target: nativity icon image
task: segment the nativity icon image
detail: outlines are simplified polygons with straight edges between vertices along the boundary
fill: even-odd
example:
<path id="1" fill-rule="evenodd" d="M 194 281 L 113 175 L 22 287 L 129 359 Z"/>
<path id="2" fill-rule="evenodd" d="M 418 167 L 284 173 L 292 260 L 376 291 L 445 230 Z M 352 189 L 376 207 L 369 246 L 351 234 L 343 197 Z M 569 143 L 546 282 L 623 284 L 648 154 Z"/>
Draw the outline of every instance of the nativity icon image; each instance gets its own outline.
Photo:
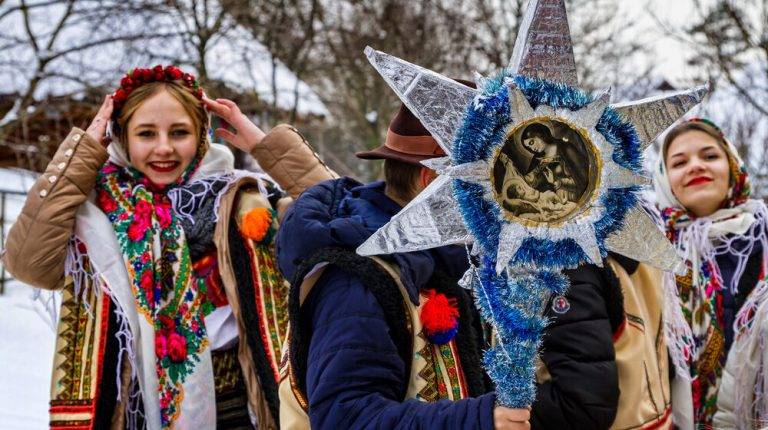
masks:
<path id="1" fill-rule="evenodd" d="M 508 219 L 525 224 L 536 225 L 541 223 L 552 224 L 568 219 L 587 203 L 597 188 L 600 175 L 594 148 L 585 131 L 557 119 L 540 117 L 512 126 L 493 161 L 492 178 L 494 196 Z"/>

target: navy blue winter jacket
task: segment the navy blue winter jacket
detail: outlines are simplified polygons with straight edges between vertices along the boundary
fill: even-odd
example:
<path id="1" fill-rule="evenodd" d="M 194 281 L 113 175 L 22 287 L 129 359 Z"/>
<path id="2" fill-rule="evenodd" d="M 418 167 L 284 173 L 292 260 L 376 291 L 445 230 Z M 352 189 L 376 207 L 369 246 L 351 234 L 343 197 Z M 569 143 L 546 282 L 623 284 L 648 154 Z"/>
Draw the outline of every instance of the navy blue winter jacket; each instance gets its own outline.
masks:
<path id="1" fill-rule="evenodd" d="M 496 396 L 492 393 L 455 402 L 445 400 L 434 403 L 427 403 L 412 399 L 403 401 L 402 395 L 408 383 L 406 366 L 388 332 L 383 310 L 372 293 L 355 277 L 335 267 L 329 267 L 314 286 L 301 308 L 302 315 L 312 319 L 306 385 L 310 421 L 313 429 L 399 429 L 403 428 L 438 429 L 493 429 L 493 410 Z M 293 279 L 298 266 L 317 251 L 330 246 L 341 247 L 352 251 L 402 208 L 384 194 L 384 182 L 363 185 L 347 177 L 321 183 L 305 191 L 294 203 L 282 222 L 277 239 L 278 263 L 286 279 Z M 417 303 L 420 289 L 426 284 L 436 267 L 457 277 L 467 268 L 466 253 L 461 247 L 445 247 L 439 249 L 393 255 L 401 270 L 403 282 L 412 300 Z"/>

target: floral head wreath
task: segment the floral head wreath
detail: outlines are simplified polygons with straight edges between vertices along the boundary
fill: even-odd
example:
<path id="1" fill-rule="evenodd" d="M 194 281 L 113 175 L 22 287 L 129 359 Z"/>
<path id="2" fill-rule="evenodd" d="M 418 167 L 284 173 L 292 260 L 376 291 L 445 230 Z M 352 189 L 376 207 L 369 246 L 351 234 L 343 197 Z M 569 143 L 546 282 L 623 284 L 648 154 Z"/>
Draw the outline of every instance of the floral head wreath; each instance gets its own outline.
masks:
<path id="1" fill-rule="evenodd" d="M 114 105 L 113 114 L 113 119 L 116 119 L 121 109 L 132 92 L 137 88 L 145 84 L 156 82 L 168 82 L 181 81 L 182 85 L 186 88 L 196 97 L 202 101 L 203 91 L 194 75 L 184 72 L 180 69 L 174 66 L 167 66 L 157 65 L 152 68 L 135 68 L 124 76 L 120 82 L 120 86 L 113 95 L 113 101 Z"/>

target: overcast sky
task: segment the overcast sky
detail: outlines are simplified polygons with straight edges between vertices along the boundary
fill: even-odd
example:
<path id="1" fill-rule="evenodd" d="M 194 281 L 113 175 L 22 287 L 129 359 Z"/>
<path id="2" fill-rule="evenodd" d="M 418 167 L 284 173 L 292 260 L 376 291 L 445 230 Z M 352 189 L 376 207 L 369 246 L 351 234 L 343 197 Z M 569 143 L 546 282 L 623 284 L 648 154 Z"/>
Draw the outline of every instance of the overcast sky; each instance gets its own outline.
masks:
<path id="1" fill-rule="evenodd" d="M 701 13 L 694 5 L 693 0 L 646 0 L 642 1 L 620 0 L 620 12 L 630 19 L 639 23 L 639 27 L 646 30 L 629 36 L 638 37 L 652 49 L 652 57 L 657 63 L 656 71 L 663 76 L 680 83 L 685 83 L 690 80 L 695 71 L 686 65 L 686 61 L 691 57 L 691 49 L 687 44 L 667 35 L 670 31 L 677 32 L 686 27 L 689 22 L 698 20 Z"/>

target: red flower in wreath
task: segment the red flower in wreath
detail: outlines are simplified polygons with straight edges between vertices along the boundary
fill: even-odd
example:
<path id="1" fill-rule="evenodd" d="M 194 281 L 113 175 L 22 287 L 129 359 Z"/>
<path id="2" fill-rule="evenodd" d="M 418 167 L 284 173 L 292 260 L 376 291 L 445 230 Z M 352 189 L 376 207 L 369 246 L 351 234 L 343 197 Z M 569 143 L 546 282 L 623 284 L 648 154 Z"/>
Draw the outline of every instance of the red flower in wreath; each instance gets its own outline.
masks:
<path id="1" fill-rule="evenodd" d="M 107 163 L 102 169 L 103 174 L 109 174 L 118 172 L 118 169 L 115 164 L 111 163 Z"/>
<path id="2" fill-rule="evenodd" d="M 130 76 L 126 76 L 121 79 L 120 84 L 121 87 L 133 87 L 134 85 L 134 83 Z"/>
<path id="3" fill-rule="evenodd" d="M 172 396 L 170 391 L 166 391 L 161 394 L 160 401 L 160 407 L 164 409 L 169 407 L 171 403 L 172 399 Z"/>
<path id="4" fill-rule="evenodd" d="M 114 93 L 113 98 L 114 103 L 113 118 L 117 117 L 121 108 L 134 89 L 151 82 L 168 82 L 181 80 L 183 85 L 194 95 L 201 100 L 203 94 L 202 89 L 200 89 L 194 75 L 186 73 L 174 66 L 167 66 L 157 65 L 152 68 L 135 68 L 124 76 L 120 81 L 120 88 Z"/>
<path id="5" fill-rule="evenodd" d="M 171 66 L 167 66 L 166 71 L 167 75 L 173 80 L 181 80 L 183 76 L 183 72 L 179 69 L 175 67 Z"/>
<path id="6" fill-rule="evenodd" d="M 87 253 L 87 249 L 86 245 L 78 240 L 77 243 L 77 249 L 79 253 L 85 254 Z"/>
<path id="7" fill-rule="evenodd" d="M 113 97 L 113 101 L 116 103 L 120 103 L 124 102 L 127 98 L 127 93 L 126 95 L 125 91 L 121 88 L 114 93 Z"/>

